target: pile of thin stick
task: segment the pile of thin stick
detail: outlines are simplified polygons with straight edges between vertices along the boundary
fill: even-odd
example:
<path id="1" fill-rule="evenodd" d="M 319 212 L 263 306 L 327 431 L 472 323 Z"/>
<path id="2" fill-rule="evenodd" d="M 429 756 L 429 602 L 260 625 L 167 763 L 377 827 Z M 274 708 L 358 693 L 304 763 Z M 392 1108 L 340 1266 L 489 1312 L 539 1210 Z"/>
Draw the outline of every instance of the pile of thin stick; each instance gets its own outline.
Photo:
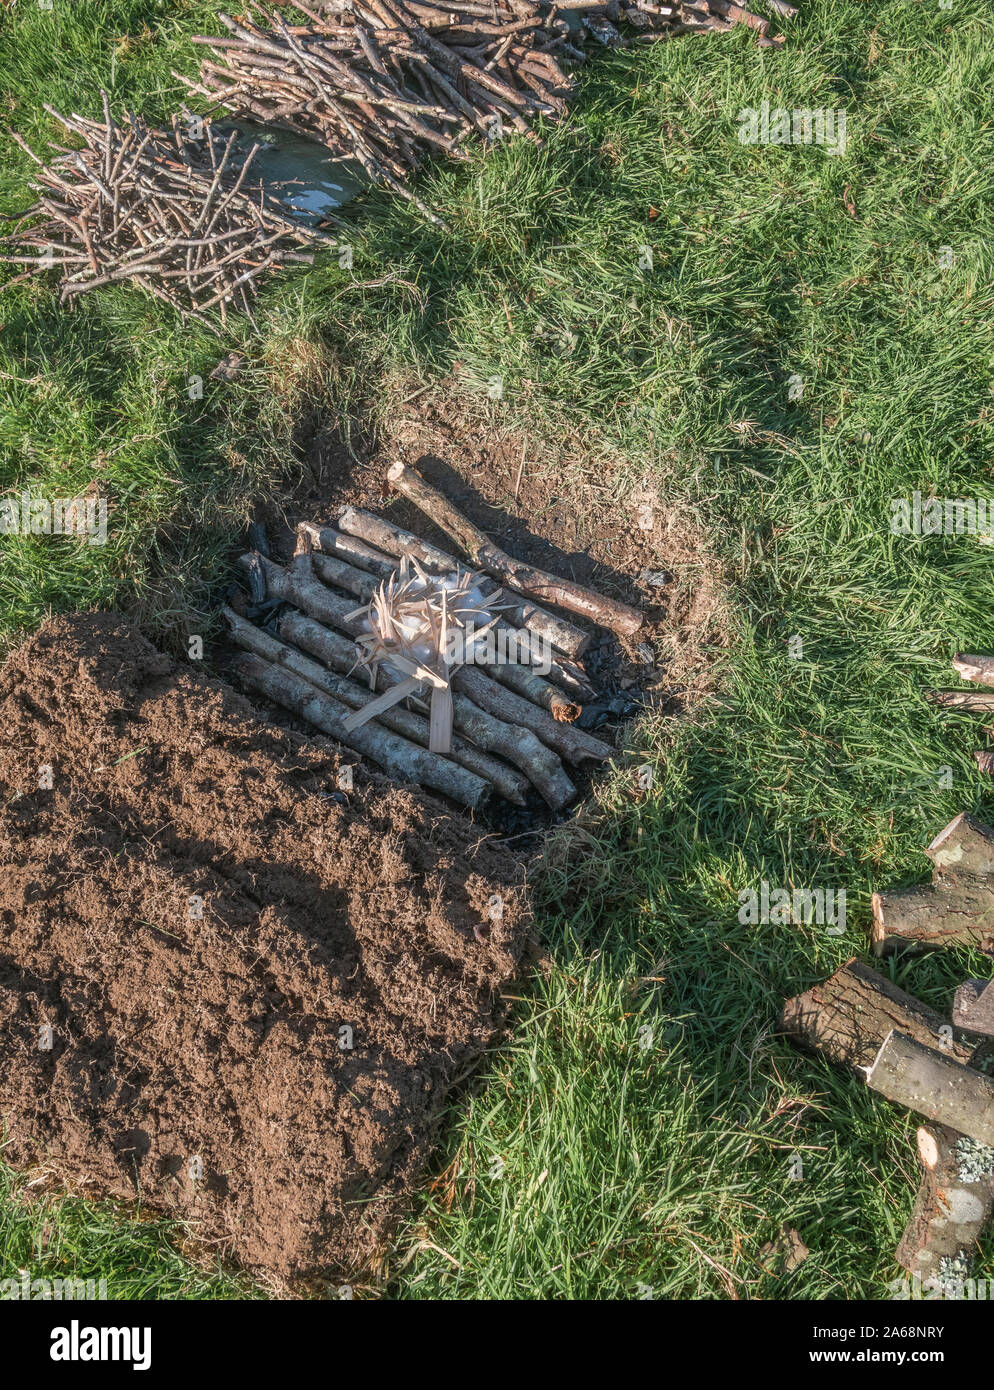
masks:
<path id="1" fill-rule="evenodd" d="M 291 26 L 278 11 L 253 7 L 239 20 L 220 14 L 230 38 L 196 37 L 194 41 L 213 50 L 196 83 L 174 73 L 194 91 L 239 118 L 285 126 L 321 142 L 337 157 L 358 160 L 371 180 L 410 197 L 403 181 L 431 149 L 459 158 L 464 140 L 474 131 L 489 141 L 499 138 L 505 127 L 527 135 L 534 117 L 563 113 L 568 80 L 555 55 L 556 49 L 580 60 L 584 54 L 567 43 L 565 22 L 544 19 L 533 0 L 464 1 L 353 0 L 348 9 L 321 15 L 300 4 L 295 5 L 311 23 Z"/>
<path id="2" fill-rule="evenodd" d="M 508 129 L 535 138 L 532 125 L 537 117 L 558 117 L 565 111 L 572 80 L 562 65 L 582 62 L 586 37 L 608 46 L 626 46 L 688 32 L 728 29 L 738 22 L 749 26 L 770 46 L 782 42 L 768 37 L 769 22 L 730 0 L 580 0 L 565 7 L 581 16 L 580 31 L 572 31 L 556 6 L 529 0 L 349 0 L 348 5 L 317 12 L 298 0 L 295 6 L 310 22 L 293 26 L 277 11 L 253 6 L 239 19 L 218 15 L 230 37 L 197 36 L 193 41 L 212 49 L 196 83 L 174 73 L 194 91 L 237 117 L 287 127 L 324 143 L 338 158 L 358 160 L 371 178 L 410 198 L 403 181 L 431 149 L 460 158 L 466 138 L 475 133 L 493 143 Z M 626 38 L 616 25 L 621 20 L 638 32 Z M 778 0 L 781 14 L 796 13 L 786 0 Z"/>
<path id="3" fill-rule="evenodd" d="M 40 168 L 31 187 L 40 194 L 38 203 L 21 216 L 15 232 L 0 243 L 0 260 L 30 266 L 19 279 L 56 265 L 62 270 L 62 303 L 109 283 L 130 280 L 187 316 L 210 323 L 205 314 L 217 306 L 224 322 L 228 305 L 244 311 L 252 319 L 249 296 L 256 294 L 256 279 L 272 267 L 287 262 L 312 262 L 313 256 L 294 248 L 310 242 L 335 240 L 331 235 L 295 221 L 249 179 L 255 146 L 239 164 L 234 157 L 235 134 L 223 140 L 205 122 L 202 139 L 189 140 L 175 118 L 170 132 L 148 128 L 134 115 L 115 125 L 105 93 L 103 123 L 45 109 L 83 143 L 79 150 L 56 146 L 57 156 L 48 164 L 32 152 L 20 136 L 13 136 Z"/>
<path id="4" fill-rule="evenodd" d="M 381 517 L 350 507 L 342 508 L 335 528 L 301 524 L 293 563 L 283 567 L 257 551 L 243 556 L 255 606 L 246 613 L 224 610 L 235 641 L 247 651 L 234 665 L 243 684 L 367 757 L 399 780 L 416 783 L 474 809 L 484 806 L 494 794 L 520 807 L 533 787 L 555 812 L 573 800 L 577 790 L 564 765 L 602 762 L 612 755 L 612 747 L 575 726 L 591 687 L 578 661 L 591 637 L 567 618 L 536 603 L 533 595 L 630 637 L 640 628 L 642 614 L 615 600 L 517 561 L 495 546 L 415 471 L 396 463 L 388 472 L 388 482 L 452 536 L 477 568 L 469 575 L 452 556 Z M 359 664 L 370 674 L 370 689 L 354 678 Z M 450 651 L 445 635 L 454 628 L 463 640 Z"/>

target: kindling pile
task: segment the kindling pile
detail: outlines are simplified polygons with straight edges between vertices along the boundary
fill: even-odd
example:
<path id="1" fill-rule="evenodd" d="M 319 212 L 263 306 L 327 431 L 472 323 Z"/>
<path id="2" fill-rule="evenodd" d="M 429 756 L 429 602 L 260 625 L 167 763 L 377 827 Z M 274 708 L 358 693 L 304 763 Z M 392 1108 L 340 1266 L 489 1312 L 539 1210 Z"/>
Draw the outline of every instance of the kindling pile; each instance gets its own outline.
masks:
<path id="1" fill-rule="evenodd" d="M 201 139 L 190 140 L 175 118 L 170 132 L 152 129 L 131 114 L 120 127 L 112 121 L 107 95 L 103 92 L 104 120 L 100 122 L 45 109 L 83 143 L 79 149 L 56 148 L 59 154 L 48 164 L 32 153 L 19 135 L 14 137 L 40 168 L 32 187 L 41 195 L 37 204 L 24 214 L 15 233 L 0 243 L 0 260 L 29 265 L 20 278 L 58 265 L 62 273 L 62 302 L 71 302 L 91 290 L 116 281 L 131 280 L 149 293 L 177 307 L 185 317 L 201 318 L 216 306 L 224 322 L 227 305 L 236 306 L 252 318 L 249 297 L 256 293 L 255 280 L 271 267 L 287 262 L 311 262 L 314 257 L 297 249 L 301 244 L 336 241 L 327 233 L 294 220 L 260 188 L 251 189 L 249 176 L 257 145 L 239 165 L 233 158 L 235 133 L 224 139 L 205 125 Z"/>
<path id="2" fill-rule="evenodd" d="M 462 158 L 473 135 L 493 145 L 509 132 L 536 138 L 535 121 L 563 115 L 572 87 L 570 69 L 585 58 L 584 41 L 620 48 L 688 32 L 750 26 L 766 46 L 779 46 L 766 20 L 730 0 L 578 0 L 567 8 L 580 22 L 571 27 L 559 7 L 530 0 L 351 0 L 345 5 L 316 12 L 300 2 L 292 7 L 307 23 L 293 23 L 279 10 L 249 5 L 237 18 L 218 15 L 229 36 L 198 36 L 192 41 L 211 50 L 196 80 L 173 74 L 212 106 L 242 122 L 294 132 L 325 146 L 332 157 L 359 163 L 370 181 L 409 199 L 434 223 L 439 219 L 408 189 L 406 179 L 431 150 Z M 277 201 L 252 174 L 258 143 L 242 158 L 232 154 L 239 137 L 214 135 L 208 122 L 192 117 L 195 137 L 174 117 L 171 131 L 150 129 L 136 115 L 115 126 L 105 93 L 103 122 L 45 109 L 83 144 L 45 161 L 14 136 L 40 169 L 32 186 L 41 197 L 19 220 L 15 233 L 0 243 L 0 259 L 29 266 L 20 278 L 59 266 L 64 303 L 102 285 L 128 280 L 192 318 L 232 306 L 248 314 L 257 279 L 275 265 L 312 258 L 294 246 L 336 239 L 292 216 L 292 198 Z M 782 15 L 797 13 L 785 0 L 770 0 Z"/>
<path id="3" fill-rule="evenodd" d="M 564 766 L 604 762 L 615 750 L 574 725 L 592 691 L 579 659 L 591 638 L 568 619 L 537 604 L 537 598 L 631 638 L 642 624 L 642 614 L 622 603 L 517 561 L 496 546 L 414 470 L 397 463 L 388 471 L 388 482 L 456 540 L 478 570 L 468 572 L 455 558 L 382 517 L 350 507 L 342 508 L 335 528 L 301 524 L 294 561 L 283 567 L 257 551 L 241 557 L 250 579 L 252 607 L 241 613 L 230 607 L 224 611 L 234 640 L 246 650 L 233 667 L 243 684 L 367 757 L 399 780 L 417 783 L 472 808 L 482 808 L 494 794 L 522 807 L 532 786 L 555 812 L 574 799 L 577 791 Z"/>

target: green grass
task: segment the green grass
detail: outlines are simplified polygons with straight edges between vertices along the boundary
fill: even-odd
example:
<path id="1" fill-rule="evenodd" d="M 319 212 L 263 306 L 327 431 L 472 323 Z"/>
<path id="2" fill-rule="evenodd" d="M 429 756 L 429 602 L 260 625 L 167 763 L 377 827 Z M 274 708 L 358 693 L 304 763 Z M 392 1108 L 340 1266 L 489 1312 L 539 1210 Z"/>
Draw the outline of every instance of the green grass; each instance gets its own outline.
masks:
<path id="1" fill-rule="evenodd" d="M 981 722 L 926 707 L 921 686 L 948 683 L 954 650 L 994 650 L 990 549 L 971 538 L 899 539 L 888 533 L 889 501 L 912 495 L 992 497 L 992 214 L 994 210 L 994 17 L 981 6 L 806 0 L 784 53 L 760 51 L 745 31 L 597 58 L 585 72 L 571 118 L 539 148 L 519 140 L 465 166 L 427 170 L 418 190 L 445 218 L 444 231 L 378 194 L 352 216 L 353 273 L 329 260 L 270 284 L 262 300 L 262 338 L 236 327 L 219 344 L 125 289 L 88 296 L 72 316 L 56 309 L 49 286 L 17 287 L 0 297 L 0 487 L 66 496 L 97 478 L 113 500 L 111 543 L 101 549 L 0 539 L 0 628 L 9 642 L 53 609 L 125 603 L 168 643 L 205 628 L 253 501 L 295 481 L 308 419 L 377 415 L 381 384 L 399 372 L 505 384 L 495 414 L 553 432 L 563 420 L 590 430 L 706 523 L 728 575 L 734 640 L 722 660 L 722 693 L 691 722 L 656 718 L 633 731 L 631 748 L 657 766 L 656 791 L 636 794 L 625 776 L 605 785 L 578 852 L 551 860 L 536 884 L 551 973 L 522 986 L 515 1037 L 452 1116 L 431 1186 L 401 1234 L 384 1293 L 395 1298 L 884 1297 L 917 1179 L 912 1120 L 772 1035 L 779 1002 L 867 947 L 870 892 L 924 876 L 921 848 L 960 809 L 994 816 L 994 797 L 972 762 Z M 12 123 L 32 140 L 52 131 L 42 101 L 97 115 L 99 85 L 156 120 L 179 107 L 170 68 L 195 66 L 186 36 L 208 23 L 206 6 L 64 2 L 49 16 L 20 1 L 0 21 L 0 94 Z M 145 1295 L 211 1297 L 233 1292 L 181 1264 L 158 1231 L 69 1203 L 48 1210 L 64 1265 Z M 762 103 L 847 109 L 847 152 L 739 144 L 738 112 Z M 737 892 L 765 880 L 778 885 L 846 889 L 849 927 L 841 939 L 816 926 L 740 925 Z M 895 978 L 944 1010 L 953 984 L 985 963 L 953 953 L 897 963 Z M 4 1262 L 46 1272 L 15 1184 L 0 1199 Z M 799 1229 L 812 1255 L 782 1281 L 764 1273 L 756 1254 L 786 1223 Z M 185 381 L 237 346 L 251 370 L 190 402 Z M 4 140 L 0 207 L 23 207 L 27 160 Z"/>

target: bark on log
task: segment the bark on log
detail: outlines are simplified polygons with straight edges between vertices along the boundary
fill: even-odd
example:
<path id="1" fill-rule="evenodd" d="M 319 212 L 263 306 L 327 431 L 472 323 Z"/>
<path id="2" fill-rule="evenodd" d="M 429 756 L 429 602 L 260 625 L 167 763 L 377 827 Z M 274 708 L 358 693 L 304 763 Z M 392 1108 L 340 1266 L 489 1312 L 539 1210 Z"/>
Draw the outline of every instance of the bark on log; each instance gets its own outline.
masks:
<path id="1" fill-rule="evenodd" d="M 932 862 L 937 875 L 953 878 L 963 875 L 981 878 L 994 875 L 994 829 L 966 813 L 960 813 L 938 834 L 925 851 Z"/>
<path id="2" fill-rule="evenodd" d="M 898 1031 L 892 1030 L 884 1041 L 868 1073 L 867 1084 L 871 1089 L 892 1101 L 990 1146 L 994 1144 L 994 1081 L 980 1072 L 953 1059 L 949 1056 Z"/>
<path id="3" fill-rule="evenodd" d="M 954 998 L 952 1021 L 956 1027 L 986 1036 L 994 1036 L 994 986 L 990 981 L 973 979 L 965 982 L 957 988 Z"/>
<path id="4" fill-rule="evenodd" d="M 508 689 L 497 685 L 480 668 L 462 667 L 453 678 L 454 689 L 468 695 L 475 704 L 495 716 L 529 729 L 548 747 L 572 763 L 579 764 L 589 761 L 605 761 L 615 753 L 610 746 L 567 723 L 559 722 L 550 715 Z"/>
<path id="5" fill-rule="evenodd" d="M 576 790 L 555 753 L 543 745 L 530 730 L 511 725 L 483 711 L 464 695 L 453 691 L 454 727 L 486 752 L 505 758 L 523 773 L 553 810 L 558 811 L 575 798 Z M 355 648 L 351 642 L 299 613 L 287 612 L 279 621 L 280 634 L 336 670 L 348 672 L 355 664 Z M 386 688 L 386 680 L 378 682 L 378 688 Z"/>
<path id="6" fill-rule="evenodd" d="M 244 686 L 282 706 L 342 744 L 355 750 L 375 763 L 394 778 L 430 789 L 472 809 L 481 809 L 490 800 L 493 790 L 490 784 L 465 768 L 428 751 L 373 723 L 351 731 L 344 727 L 349 708 L 284 666 L 277 666 L 255 655 L 246 654 L 235 659 L 233 669 Z"/>
<path id="7" fill-rule="evenodd" d="M 547 709 L 556 717 L 571 722 L 580 716 L 583 698 L 594 693 L 577 668 L 551 660 L 547 679 L 528 668 L 540 664 L 531 650 L 533 635 L 526 628 L 512 626 L 502 614 L 495 627 L 506 634 L 509 644 L 513 633 L 513 650 L 523 658 L 516 662 L 505 679 L 500 676 L 497 664 L 486 663 L 492 674 L 518 693 Z M 317 571 L 325 581 L 361 596 L 368 602 L 376 586 L 372 581 L 388 578 L 397 571 L 397 558 L 378 552 L 357 538 L 302 522 L 296 529 L 314 554 Z M 459 567 L 453 559 L 450 564 L 433 567 L 429 573 L 446 574 Z M 555 682 L 575 697 L 568 701 L 549 682 Z M 348 565 L 362 571 L 361 575 L 347 573 Z M 504 610 L 507 595 L 502 594 L 498 605 Z M 487 586 L 486 594 L 499 592 L 495 586 Z M 523 606 L 515 604 L 515 612 Z"/>
<path id="8" fill-rule="evenodd" d="M 879 955 L 902 944 L 909 944 L 917 947 L 971 945 L 988 952 L 994 950 L 994 890 L 988 881 L 963 878 L 890 893 L 873 893 L 871 901 L 874 920 L 872 935 L 874 951 Z"/>
<path id="9" fill-rule="evenodd" d="M 917 1145 L 924 1172 L 912 1215 L 896 1252 L 897 1262 L 910 1273 L 942 1282 L 954 1260 L 957 1267 L 970 1266 L 981 1235 L 994 1209 L 994 1175 L 976 1176 L 979 1167 L 968 1150 L 975 1147 L 958 1132 L 943 1125 L 928 1125 L 917 1129 Z M 994 1161 L 994 1149 L 989 1157 Z"/>
<path id="10" fill-rule="evenodd" d="M 424 481 L 416 471 L 397 461 L 387 471 L 387 482 L 417 506 L 437 525 L 455 540 L 477 566 L 494 576 L 501 584 L 529 597 L 566 609 L 627 637 L 633 636 L 643 624 L 643 614 L 627 605 L 596 593 L 572 581 L 552 575 L 513 559 L 475 526 L 442 494 Z"/>
<path id="11" fill-rule="evenodd" d="M 874 1061 L 885 1038 L 895 1029 L 928 1045 L 938 1044 L 946 1035 L 939 1031 L 950 1026 L 937 1012 L 855 958 L 822 983 L 787 1001 L 780 1016 L 780 1028 L 797 1044 L 823 1055 L 838 1066 L 866 1070 Z M 974 1049 L 954 1032 L 948 1055 L 958 1062 L 967 1063 Z"/>
<path id="12" fill-rule="evenodd" d="M 226 607 L 223 611 L 233 639 L 237 644 L 276 665 L 285 666 L 353 710 L 365 707 L 371 698 L 369 690 L 339 674 L 329 671 L 290 646 L 250 623 Z M 518 806 L 525 806 L 528 781 L 521 774 L 462 739 L 453 736 L 447 757 L 492 784 L 502 797 Z M 397 705 L 376 715 L 376 723 L 427 749 L 430 740 L 429 723 L 425 717 Z M 342 638 L 344 646 L 352 645 Z"/>
<path id="13" fill-rule="evenodd" d="M 370 513 L 347 507 L 339 514 L 338 523 L 341 531 L 391 556 L 411 555 L 429 572 L 435 574 L 450 572 L 461 565 L 454 557 L 422 540 L 412 533 Z M 573 660 L 577 660 L 589 645 L 590 637 L 565 619 L 547 612 L 532 602 L 518 600 L 512 595 L 504 595 L 510 606 L 505 611 L 509 621 L 534 633 Z"/>

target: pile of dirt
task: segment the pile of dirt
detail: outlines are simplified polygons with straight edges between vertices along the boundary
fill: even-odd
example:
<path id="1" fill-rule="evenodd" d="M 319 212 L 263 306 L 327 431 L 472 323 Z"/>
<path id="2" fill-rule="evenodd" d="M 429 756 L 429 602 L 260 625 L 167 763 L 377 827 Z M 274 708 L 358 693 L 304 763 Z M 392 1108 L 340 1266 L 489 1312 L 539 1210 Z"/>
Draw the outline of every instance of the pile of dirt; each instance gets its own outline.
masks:
<path id="1" fill-rule="evenodd" d="M 265 725 L 233 690 L 161 655 L 119 614 L 54 619 L 11 655 L 0 673 L 0 1110 L 8 1135 L 3 1157 L 17 1166 L 39 1165 L 78 1188 L 141 1200 L 190 1220 L 197 1234 L 249 1267 L 284 1279 L 354 1269 L 371 1254 L 423 1166 L 445 1098 L 504 1026 L 503 989 L 514 976 L 529 933 L 523 868 L 462 817 L 357 767 L 354 791 L 338 791 L 338 767 L 355 761 L 329 743 Z"/>

